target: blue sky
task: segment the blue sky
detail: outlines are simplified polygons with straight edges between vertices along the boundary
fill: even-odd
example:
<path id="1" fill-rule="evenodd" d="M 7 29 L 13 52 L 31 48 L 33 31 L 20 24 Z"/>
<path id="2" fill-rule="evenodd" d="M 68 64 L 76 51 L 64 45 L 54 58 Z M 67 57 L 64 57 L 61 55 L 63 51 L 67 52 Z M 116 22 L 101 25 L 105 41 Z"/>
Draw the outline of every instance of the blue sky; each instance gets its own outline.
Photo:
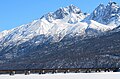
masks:
<path id="1" fill-rule="evenodd" d="M 20 25 L 28 23 L 34 20 L 39 18 L 44 14 L 48 13 L 49 12 L 53 12 L 59 8 L 61 7 L 65 7 L 71 4 L 72 4 L 79 7 L 83 12 L 87 12 L 90 13 L 101 3 L 105 4 L 105 5 L 110 1 L 108 0 L 0 0 L 0 31 L 7 30 L 8 30 L 15 27 L 20 26 Z M 120 0 L 111 0 L 117 2 L 119 4 L 120 4 Z"/>

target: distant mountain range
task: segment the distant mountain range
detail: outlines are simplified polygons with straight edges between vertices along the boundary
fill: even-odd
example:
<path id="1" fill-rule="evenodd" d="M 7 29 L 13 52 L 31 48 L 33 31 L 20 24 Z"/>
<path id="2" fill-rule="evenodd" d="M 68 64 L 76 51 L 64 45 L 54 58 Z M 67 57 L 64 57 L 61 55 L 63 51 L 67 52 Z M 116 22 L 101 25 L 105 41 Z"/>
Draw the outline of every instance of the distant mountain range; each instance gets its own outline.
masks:
<path id="1" fill-rule="evenodd" d="M 54 12 L 51 12 L 42 16 L 41 18 L 30 23 L 14 28 L 10 30 L 6 30 L 0 33 L 0 69 L 27 69 L 54 68 L 103 68 L 120 67 L 120 6 L 115 2 L 109 2 L 107 5 L 101 4 L 90 14 L 87 13 L 83 13 L 79 8 L 73 5 L 68 6 L 64 8 L 60 8 Z"/>

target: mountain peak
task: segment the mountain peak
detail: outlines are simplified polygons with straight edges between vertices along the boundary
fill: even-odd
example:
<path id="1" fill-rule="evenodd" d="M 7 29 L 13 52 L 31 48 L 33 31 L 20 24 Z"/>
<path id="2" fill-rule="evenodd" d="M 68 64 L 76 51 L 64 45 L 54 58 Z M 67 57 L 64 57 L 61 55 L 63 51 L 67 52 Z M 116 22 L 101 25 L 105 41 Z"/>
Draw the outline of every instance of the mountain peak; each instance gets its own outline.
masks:
<path id="1" fill-rule="evenodd" d="M 69 7 L 77 7 L 75 5 L 71 4 L 70 3 Z"/>
<path id="2" fill-rule="evenodd" d="M 115 2 L 110 1 L 106 6 L 102 4 L 101 4 L 91 13 L 89 17 L 85 18 L 88 20 L 94 20 L 100 23 L 107 25 L 117 26 L 120 25 L 120 23 L 118 22 L 120 18 L 120 9 L 119 5 Z"/>
<path id="3" fill-rule="evenodd" d="M 62 19 L 69 15 L 71 15 L 73 13 L 74 14 L 78 14 L 82 13 L 80 9 L 77 7 L 71 4 L 72 5 L 70 5 L 66 7 L 62 7 L 58 9 L 54 12 L 49 12 L 49 13 L 42 16 L 41 19 L 44 18 L 48 21 L 51 22 L 56 19 Z"/>
<path id="4" fill-rule="evenodd" d="M 115 9 L 120 8 L 118 4 L 115 2 L 109 2 L 107 6 L 105 7 L 111 7 L 109 8 Z"/>
<path id="5" fill-rule="evenodd" d="M 73 13 L 77 14 L 82 13 L 80 9 L 77 7 L 71 4 L 71 5 L 63 8 L 59 8 L 58 10 L 53 13 L 55 18 L 58 19 L 63 19 L 65 16 L 70 14 Z"/>
<path id="6" fill-rule="evenodd" d="M 105 6 L 105 5 L 101 3 L 102 4 L 99 4 L 97 8 L 104 8 Z"/>
<path id="7" fill-rule="evenodd" d="M 99 4 L 97 8 L 94 10 L 94 11 L 95 16 L 97 12 L 98 14 L 104 10 L 105 8 L 104 4 Z"/>
<path id="8" fill-rule="evenodd" d="M 118 4 L 115 2 L 111 1 L 107 4 L 109 5 Z"/>
<path id="9" fill-rule="evenodd" d="M 68 5 L 69 9 L 68 7 L 70 13 L 71 12 L 78 14 L 83 12 L 79 9 L 79 8 L 72 4 L 69 6 Z"/>

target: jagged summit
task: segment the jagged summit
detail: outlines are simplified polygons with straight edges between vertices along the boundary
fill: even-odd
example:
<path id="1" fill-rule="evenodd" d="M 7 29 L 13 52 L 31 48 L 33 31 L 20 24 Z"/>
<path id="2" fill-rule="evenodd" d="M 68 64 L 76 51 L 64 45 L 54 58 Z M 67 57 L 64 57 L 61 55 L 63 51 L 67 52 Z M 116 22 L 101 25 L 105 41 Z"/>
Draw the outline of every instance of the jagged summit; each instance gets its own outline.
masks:
<path id="1" fill-rule="evenodd" d="M 68 8 L 68 10 L 71 14 L 71 12 L 78 14 L 83 12 L 77 7 L 72 4 L 69 6 L 65 8 Z"/>
<path id="2" fill-rule="evenodd" d="M 61 19 L 65 18 L 65 17 L 70 15 L 73 14 L 81 14 L 82 12 L 79 8 L 71 4 L 72 5 L 62 8 L 60 8 L 54 12 L 51 12 L 42 16 L 41 19 L 44 18 L 45 18 L 50 22 L 51 22 L 56 19 Z"/>
<path id="3" fill-rule="evenodd" d="M 107 10 L 112 14 L 116 14 L 120 12 L 120 6 L 115 2 L 109 2 L 107 6 L 106 5 L 106 10 Z"/>
<path id="4" fill-rule="evenodd" d="M 115 27 L 119 25 L 120 25 L 119 21 L 120 17 L 120 9 L 119 5 L 115 2 L 109 2 L 106 6 L 102 4 L 99 5 L 86 19 L 87 20 L 94 20 L 98 22 L 106 25 L 115 26 Z"/>
<path id="5" fill-rule="evenodd" d="M 99 22 L 103 21 L 102 20 L 101 16 L 104 16 L 105 7 L 104 4 L 101 4 L 96 8 L 95 9 L 93 12 L 94 13 L 92 13 L 86 18 L 89 20 L 95 20 L 96 21 L 97 20 Z"/>
<path id="6" fill-rule="evenodd" d="M 116 2 L 112 1 L 111 0 L 108 4 L 108 6 L 115 6 L 113 5 L 117 6 L 115 5 L 119 6 Z"/>

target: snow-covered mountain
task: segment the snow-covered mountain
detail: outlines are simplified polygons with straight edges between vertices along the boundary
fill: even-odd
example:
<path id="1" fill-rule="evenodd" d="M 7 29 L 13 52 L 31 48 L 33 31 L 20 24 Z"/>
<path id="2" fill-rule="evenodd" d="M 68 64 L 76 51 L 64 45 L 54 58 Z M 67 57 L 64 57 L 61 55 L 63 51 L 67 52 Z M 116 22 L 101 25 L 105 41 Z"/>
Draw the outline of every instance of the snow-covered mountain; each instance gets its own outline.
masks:
<path id="1" fill-rule="evenodd" d="M 7 35 L 9 32 L 8 30 L 4 30 L 6 31 L 2 31 L 0 34 L 0 39 Z"/>
<path id="2" fill-rule="evenodd" d="M 79 51 L 83 52 L 83 47 L 87 52 L 85 53 L 88 53 L 88 50 L 92 52 L 95 52 L 95 50 L 91 50 L 92 48 L 88 45 L 92 45 L 91 40 L 91 39 L 95 40 L 98 39 L 98 44 L 92 47 L 98 48 L 101 47 L 99 43 L 101 42 L 99 40 L 103 40 L 109 39 L 110 36 L 113 39 L 115 33 L 116 37 L 114 38 L 119 39 L 118 34 L 117 34 L 114 32 L 119 32 L 120 16 L 120 8 L 118 4 L 114 2 L 109 2 L 107 6 L 101 4 L 90 14 L 84 13 L 77 7 L 73 5 L 68 6 L 63 8 L 60 8 L 54 12 L 51 12 L 42 16 L 41 18 L 30 23 L 22 25 L 18 27 L 14 28 L 10 30 L 4 31 L 0 33 L 0 63 L 5 63 L 7 60 L 7 65 L 9 61 L 10 62 L 14 62 L 14 57 L 16 60 L 18 59 L 22 60 L 18 62 L 20 62 L 24 60 L 28 57 L 29 59 L 28 54 L 31 58 L 35 55 L 35 56 L 39 56 L 39 58 L 46 57 L 46 55 L 50 55 L 50 57 L 52 53 L 56 53 L 54 54 L 57 58 L 56 50 L 58 52 L 66 49 L 66 51 L 67 52 L 71 51 L 72 52 Z M 79 48 L 70 47 L 68 46 L 79 46 Z M 103 49 L 107 47 L 105 47 L 101 50 L 96 52 L 101 52 L 102 50 L 107 51 Z M 60 62 L 67 63 L 64 60 Z M 118 43 L 118 39 L 116 43 L 115 41 L 114 44 L 116 44 Z M 89 64 L 85 65 L 83 66 L 85 67 L 89 66 L 87 65 Z M 82 46 L 80 45 L 78 45 L 78 44 L 82 44 Z M 61 66 L 63 65 L 59 64 L 61 68 Z M 90 47 L 87 49 L 86 48 L 86 47 Z M 94 66 L 90 66 L 88 67 L 92 67 Z M 113 35 L 109 35 L 112 34 L 113 32 Z M 111 46 L 112 44 L 108 45 Z M 119 45 L 115 45 L 118 46 L 119 48 Z M 51 67 L 50 65 L 48 68 Z M 96 38 L 96 39 L 92 39 L 94 38 Z M 36 55 L 37 52 L 38 55 Z M 84 59 L 84 60 L 88 61 L 85 59 Z M 0 66 L 1 68 L 2 66 L 2 65 Z M 105 43 L 101 44 L 102 45 Z M 69 49 L 66 48 L 71 48 Z M 63 55 L 58 55 L 61 56 Z M 57 61 L 60 59 L 56 60 Z M 40 64 L 42 67 L 41 63 Z M 88 40 L 89 38 L 89 42 Z M 22 58 L 23 56 L 23 60 Z"/>
<path id="3" fill-rule="evenodd" d="M 61 8 L 56 11 L 55 12 L 46 14 L 39 19 L 32 22 L 28 24 L 22 25 L 18 27 L 13 29 L 6 32 L 4 32 L 0 33 L 1 34 L 0 37 L 2 40 L 3 41 L 5 40 L 6 42 L 13 41 L 15 42 L 18 41 L 22 40 L 23 42 L 28 40 L 34 37 L 35 36 L 43 34 L 47 36 L 50 35 L 55 36 L 53 35 L 59 36 L 61 33 L 63 38 L 67 33 L 73 32 L 71 30 L 74 28 L 82 26 L 83 27 L 84 25 L 86 29 L 87 25 L 86 23 L 77 23 L 84 19 L 87 15 L 84 15 L 78 7 L 71 5 L 70 6 L 63 8 Z"/>
<path id="4" fill-rule="evenodd" d="M 106 7 L 104 4 L 100 4 L 86 19 L 87 20 L 94 20 L 100 23 L 111 26 L 112 27 L 116 27 L 120 25 L 120 6 L 115 2 L 109 2 Z"/>
<path id="5" fill-rule="evenodd" d="M 40 19 L 36 20 L 35 20 L 32 22 L 28 24 L 22 25 L 11 30 L 2 32 L 1 34 L 0 32 L 0 44 L 9 45 L 11 43 L 20 41 L 20 43 L 27 41 L 38 35 L 40 35 L 44 34 L 46 37 L 51 36 L 52 36 L 54 41 L 56 42 L 61 40 L 64 36 L 69 35 L 69 34 L 83 36 L 84 34 L 84 36 L 88 35 L 93 36 L 109 30 L 113 29 L 113 27 L 110 27 L 99 23 L 93 20 L 91 20 L 84 22 L 80 22 L 89 15 L 87 14 L 82 13 L 80 9 L 77 7 L 73 5 L 71 5 L 64 8 L 61 8 L 54 12 L 51 12 L 42 16 Z"/>

